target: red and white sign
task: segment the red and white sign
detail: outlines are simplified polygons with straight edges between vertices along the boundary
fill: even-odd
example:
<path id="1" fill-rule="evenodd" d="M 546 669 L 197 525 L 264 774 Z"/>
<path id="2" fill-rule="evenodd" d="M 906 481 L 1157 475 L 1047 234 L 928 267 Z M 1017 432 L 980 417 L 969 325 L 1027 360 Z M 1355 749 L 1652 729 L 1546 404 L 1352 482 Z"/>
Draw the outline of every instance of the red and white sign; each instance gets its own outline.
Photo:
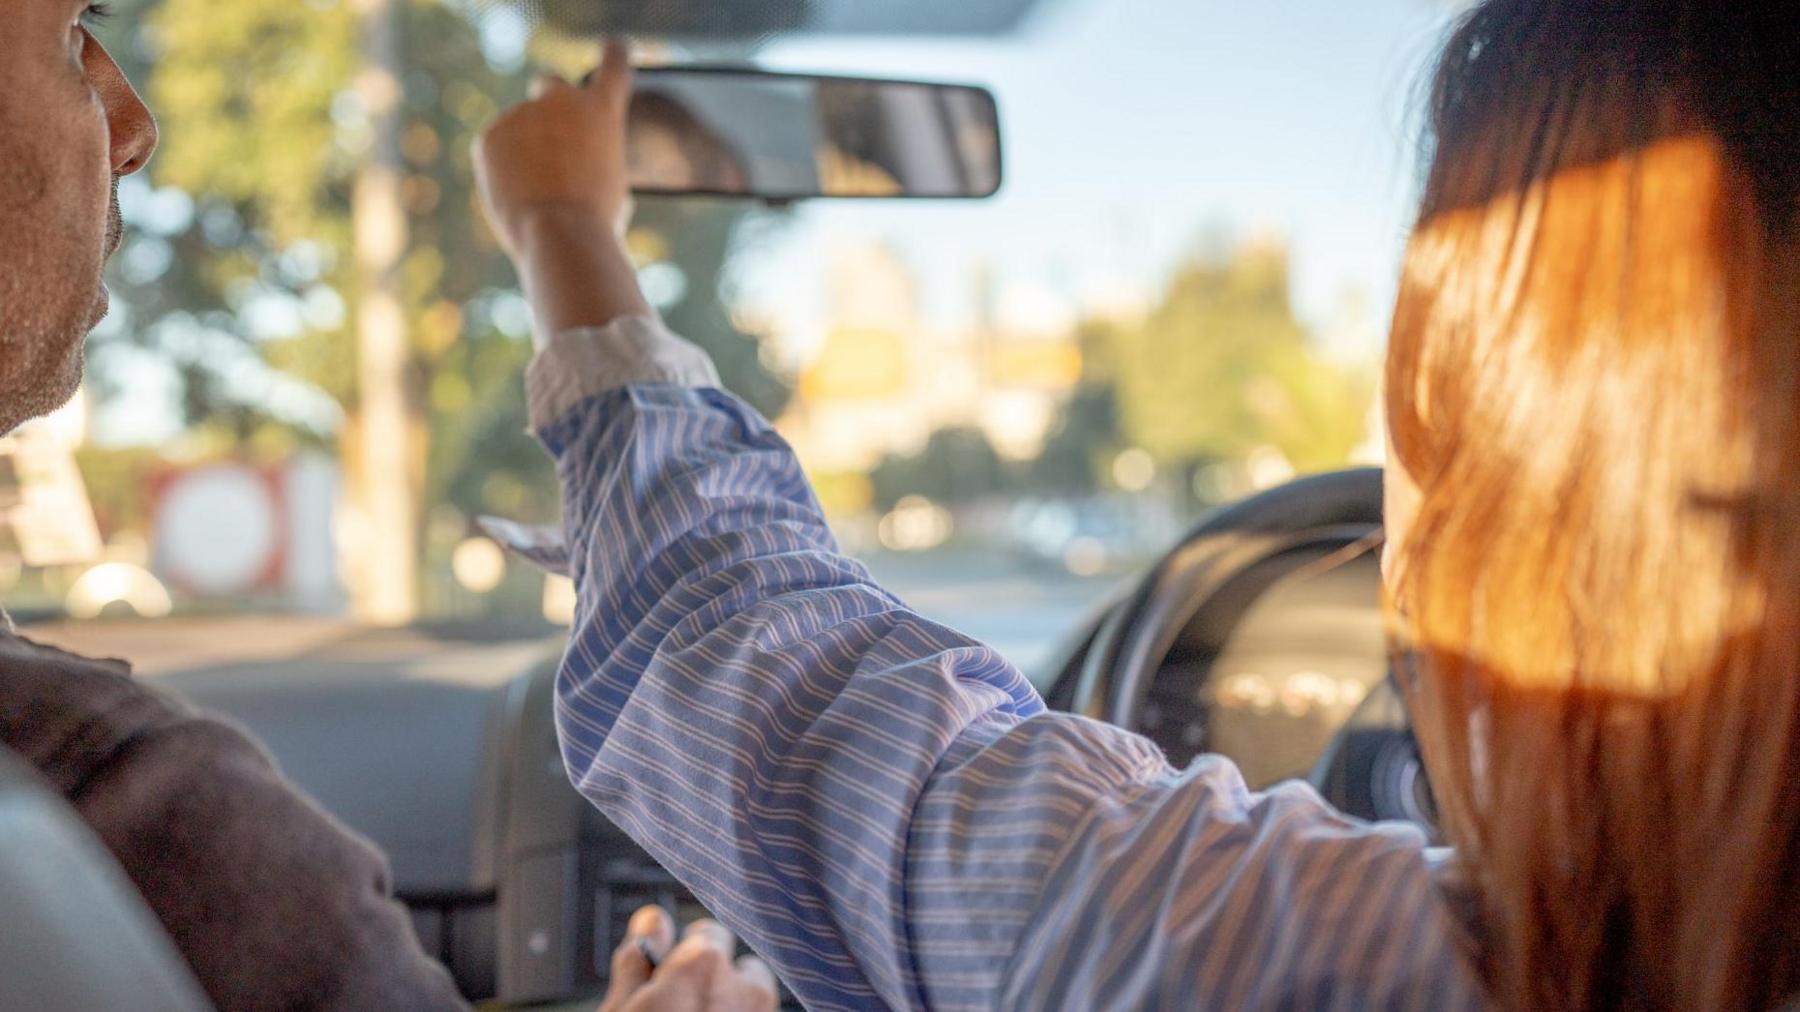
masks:
<path id="1" fill-rule="evenodd" d="M 287 519 L 280 474 L 235 464 L 219 464 L 175 473 L 164 478 L 155 491 L 155 569 L 165 580 L 189 593 L 213 597 L 277 588 L 282 581 L 287 535 Z"/>

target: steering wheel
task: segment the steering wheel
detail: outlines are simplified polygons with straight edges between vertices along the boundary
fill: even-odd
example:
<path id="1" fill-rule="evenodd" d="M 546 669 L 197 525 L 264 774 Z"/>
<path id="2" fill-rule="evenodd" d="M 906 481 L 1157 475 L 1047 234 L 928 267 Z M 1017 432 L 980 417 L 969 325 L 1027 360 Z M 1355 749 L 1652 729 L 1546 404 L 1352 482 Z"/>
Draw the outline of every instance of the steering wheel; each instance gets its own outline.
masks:
<path id="1" fill-rule="evenodd" d="M 1202 521 L 1124 597 L 1103 621 L 1083 659 L 1070 707 L 1073 712 L 1139 730 L 1153 679 L 1179 637 L 1212 648 L 1210 655 L 1200 650 L 1203 662 L 1216 654 L 1256 593 L 1224 594 L 1227 587 L 1268 562 L 1292 553 L 1342 549 L 1375 542 L 1382 522 L 1381 470 L 1357 469 L 1306 477 L 1264 492 L 1217 511 Z"/>
<path id="2" fill-rule="evenodd" d="M 1210 515 L 1110 608 L 1081 648 L 1077 667 L 1059 686 L 1063 708 L 1152 736 L 1178 767 L 1209 748 L 1204 686 L 1244 615 L 1276 584 L 1318 565 L 1333 566 L 1375 550 L 1382 525 L 1381 471 L 1358 469 L 1304 478 L 1260 494 Z M 1366 819 L 1407 819 L 1434 831 L 1435 811 L 1403 705 L 1390 682 L 1381 682 L 1336 733 L 1308 778 L 1339 810 Z"/>

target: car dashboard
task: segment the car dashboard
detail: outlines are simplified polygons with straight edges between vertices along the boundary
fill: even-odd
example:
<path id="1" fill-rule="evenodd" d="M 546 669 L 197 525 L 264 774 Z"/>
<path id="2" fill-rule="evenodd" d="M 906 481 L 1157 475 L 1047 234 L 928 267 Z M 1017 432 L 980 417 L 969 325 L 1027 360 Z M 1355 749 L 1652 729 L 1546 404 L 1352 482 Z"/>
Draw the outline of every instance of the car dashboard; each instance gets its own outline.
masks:
<path id="1" fill-rule="evenodd" d="M 388 853 L 397 897 L 408 906 L 423 946 L 448 966 L 466 998 L 512 1005 L 588 999 L 606 988 L 611 950 L 624 935 L 627 917 L 641 904 L 655 902 L 688 917 L 699 912 L 691 896 L 570 786 L 552 723 L 554 682 L 561 643 L 543 636 L 486 640 L 437 635 L 421 630 L 357 631 L 293 658 L 170 672 L 156 680 L 196 703 L 234 717 L 264 742 L 288 775 L 340 819 Z"/>

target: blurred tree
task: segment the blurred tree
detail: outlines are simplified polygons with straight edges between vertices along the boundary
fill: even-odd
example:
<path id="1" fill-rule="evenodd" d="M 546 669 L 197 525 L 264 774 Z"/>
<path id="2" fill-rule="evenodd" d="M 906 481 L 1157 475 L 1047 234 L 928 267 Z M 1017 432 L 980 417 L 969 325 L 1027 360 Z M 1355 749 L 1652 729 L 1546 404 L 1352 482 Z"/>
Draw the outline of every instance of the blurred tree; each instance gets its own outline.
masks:
<path id="1" fill-rule="evenodd" d="M 1195 259 L 1176 271 L 1161 302 L 1140 327 L 1117 328 L 1111 358 L 1121 431 L 1126 442 L 1148 451 L 1159 463 L 1178 468 L 1200 461 L 1241 459 L 1261 446 L 1274 446 L 1300 469 L 1338 466 L 1363 438 L 1369 386 L 1363 378 L 1321 361 L 1312 348 L 1307 331 L 1291 312 L 1286 248 L 1275 244 L 1255 244 L 1220 258 Z"/>
<path id="2" fill-rule="evenodd" d="M 359 407 L 355 323 L 364 293 L 353 272 L 353 186 L 375 143 L 368 90 L 354 87 L 363 45 L 359 22 L 344 0 L 238 0 L 222 7 L 207 0 L 122 0 L 105 40 L 157 110 L 164 142 L 147 179 L 126 187 L 127 243 L 114 269 L 115 315 L 96 337 L 94 382 L 102 399 L 144 382 L 151 362 L 167 372 L 187 430 L 212 445 L 276 455 L 308 441 L 354 451 Z M 396 273 L 407 343 L 402 381 L 417 460 L 411 479 L 424 503 L 452 502 L 465 513 L 506 509 L 542 520 L 556 514 L 556 494 L 548 462 L 525 432 L 520 376 L 529 357 L 528 320 L 510 268 L 480 219 L 468 151 L 475 135 L 502 107 L 523 97 L 530 77 L 525 53 L 494 52 L 460 9 L 437 0 L 396 0 L 400 52 L 397 191 L 408 237 Z M 645 208 L 638 229 L 658 251 L 645 260 L 647 288 L 660 271 L 662 309 L 672 324 L 716 354 L 726 384 L 772 413 L 786 400 L 786 385 L 762 366 L 756 342 L 733 326 L 720 292 L 720 275 L 743 211 L 738 205 L 661 202 Z M 592 45 L 563 42 L 558 51 L 570 62 L 592 59 Z"/>
<path id="3" fill-rule="evenodd" d="M 250 3 L 219 12 L 184 0 L 123 0 L 102 38 L 163 120 L 163 143 L 149 176 L 126 181 L 122 194 L 127 241 L 113 266 L 114 311 L 93 342 L 91 378 L 102 400 L 144 384 L 152 361 L 168 369 L 180 423 L 209 442 L 248 443 L 267 427 L 284 430 L 287 440 L 326 441 L 337 426 L 337 403 L 350 388 L 348 372 L 298 369 L 281 396 L 270 397 L 265 364 L 302 335 L 346 349 L 337 252 L 348 239 L 342 216 L 319 213 L 341 196 L 348 164 L 334 142 L 328 114 L 321 130 L 316 109 L 328 109 L 350 53 L 340 10 Z"/>
<path id="4" fill-rule="evenodd" d="M 922 454 L 888 457 L 874 473 L 875 503 L 885 509 L 914 491 L 949 502 L 1002 489 L 1082 497 L 1109 485 L 1119 452 L 1135 446 L 1151 454 L 1163 478 L 1161 488 L 1189 506 L 1205 505 L 1194 480 L 1199 470 L 1218 463 L 1240 464 L 1257 451 L 1271 446 L 1298 470 L 1318 470 L 1341 466 L 1365 437 L 1372 377 L 1321 358 L 1289 303 L 1287 250 L 1272 243 L 1235 247 L 1223 233 L 1209 233 L 1200 254 L 1174 272 L 1160 302 L 1144 320 L 1089 320 L 1080 327 L 1081 378 L 1064 403 L 1039 456 L 1017 470 L 984 463 L 974 448 L 980 431 L 954 428 L 936 433 Z"/>
<path id="5" fill-rule="evenodd" d="M 1026 482 L 1032 490 L 1062 495 L 1084 495 L 1097 490 L 1105 461 L 1117 452 L 1120 442 L 1116 394 L 1111 386 L 1103 383 L 1083 383 L 1064 405 L 1059 419 L 1050 432 L 1040 455 L 1029 463 Z"/>
<path id="6" fill-rule="evenodd" d="M 955 427 L 934 431 L 921 452 L 911 455 L 889 455 L 880 462 L 870 476 L 875 506 L 886 511 L 907 495 L 922 495 L 943 504 L 961 504 L 1005 489 L 1009 483 L 1008 470 L 984 432 L 974 427 Z"/>
<path id="7" fill-rule="evenodd" d="M 1026 473 L 1028 486 L 1035 491 L 1066 495 L 1082 495 L 1098 490 L 1105 464 L 1123 445 L 1116 386 L 1122 323 L 1101 320 L 1084 321 L 1077 336 L 1081 354 L 1081 376 L 1077 386 L 1064 403 L 1038 458 L 1031 462 Z"/>
<path id="8" fill-rule="evenodd" d="M 146 489 L 156 473 L 170 466 L 150 447 L 105 448 L 85 446 L 78 449 L 76 455 L 102 537 L 111 539 L 119 531 L 143 531 L 148 524 L 150 504 Z"/>

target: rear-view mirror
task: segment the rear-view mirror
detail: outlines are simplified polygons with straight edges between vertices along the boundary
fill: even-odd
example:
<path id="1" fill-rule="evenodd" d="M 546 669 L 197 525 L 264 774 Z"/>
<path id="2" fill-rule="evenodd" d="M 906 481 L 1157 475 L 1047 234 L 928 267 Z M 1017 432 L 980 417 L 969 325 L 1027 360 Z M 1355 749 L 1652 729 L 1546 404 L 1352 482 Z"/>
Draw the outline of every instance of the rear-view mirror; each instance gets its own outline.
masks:
<path id="1" fill-rule="evenodd" d="M 993 195 L 1000 187 L 1002 164 L 997 108 L 992 93 L 981 87 L 707 68 L 647 68 L 639 71 L 628 130 L 628 159 L 633 190 L 642 194 L 740 196 L 781 202 L 820 197 L 899 198 L 979 198 Z"/>

